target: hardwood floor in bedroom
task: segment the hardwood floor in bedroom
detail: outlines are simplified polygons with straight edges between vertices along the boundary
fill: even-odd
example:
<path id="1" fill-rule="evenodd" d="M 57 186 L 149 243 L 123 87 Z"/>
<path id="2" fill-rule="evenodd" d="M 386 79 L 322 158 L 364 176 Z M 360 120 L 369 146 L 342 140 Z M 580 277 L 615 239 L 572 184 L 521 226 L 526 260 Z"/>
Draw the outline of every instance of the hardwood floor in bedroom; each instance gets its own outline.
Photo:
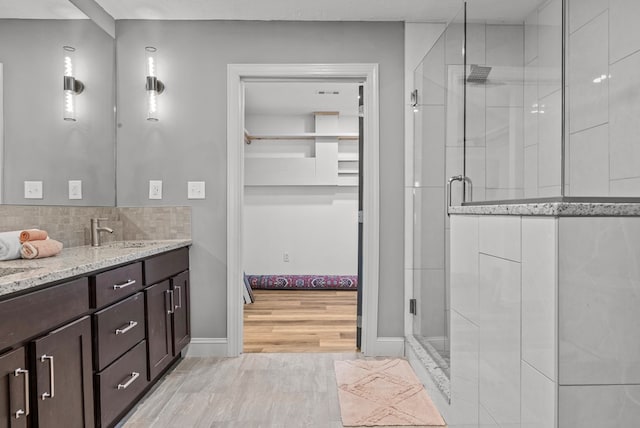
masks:
<path id="1" fill-rule="evenodd" d="M 254 290 L 255 302 L 244 306 L 244 353 L 272 352 L 355 352 L 357 294 L 355 291 L 329 290 Z"/>

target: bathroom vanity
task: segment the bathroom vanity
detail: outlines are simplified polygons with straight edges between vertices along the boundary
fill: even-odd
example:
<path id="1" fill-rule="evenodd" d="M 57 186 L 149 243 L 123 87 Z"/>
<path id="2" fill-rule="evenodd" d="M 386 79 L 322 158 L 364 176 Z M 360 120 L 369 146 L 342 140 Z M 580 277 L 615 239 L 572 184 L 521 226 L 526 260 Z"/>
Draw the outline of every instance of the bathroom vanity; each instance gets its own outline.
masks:
<path id="1" fill-rule="evenodd" d="M 180 356 L 190 339 L 189 302 L 189 240 L 112 242 L 102 247 L 80 247 L 65 249 L 59 256 L 47 259 L 4 262 L 0 266 L 0 427 L 113 427 Z"/>

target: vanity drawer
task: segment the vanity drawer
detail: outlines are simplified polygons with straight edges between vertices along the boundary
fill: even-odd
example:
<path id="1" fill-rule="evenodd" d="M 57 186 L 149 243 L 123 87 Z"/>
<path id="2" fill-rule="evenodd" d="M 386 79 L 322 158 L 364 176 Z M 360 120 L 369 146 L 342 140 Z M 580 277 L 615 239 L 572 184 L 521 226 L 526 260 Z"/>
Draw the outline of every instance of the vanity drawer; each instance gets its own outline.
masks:
<path id="1" fill-rule="evenodd" d="M 10 347 L 36 335 L 42 334 L 86 313 L 89 309 L 89 289 L 87 277 L 47 288 L 0 302 L 0 350 Z"/>
<path id="2" fill-rule="evenodd" d="M 142 263 L 138 262 L 107 271 L 96 275 L 91 278 L 93 302 L 93 307 L 99 308 L 136 292 L 143 288 L 142 273 Z"/>
<path id="3" fill-rule="evenodd" d="M 187 247 L 156 256 L 144 261 L 145 265 L 145 281 L 146 285 L 151 285 L 168 278 L 189 268 L 189 251 Z"/>
<path id="4" fill-rule="evenodd" d="M 116 418 L 132 404 L 148 385 L 146 374 L 147 369 L 146 360 L 146 341 L 143 340 L 137 345 L 102 372 L 96 374 L 96 387 L 99 396 L 97 401 L 100 426 L 105 427 L 112 423 Z"/>
<path id="5" fill-rule="evenodd" d="M 143 293 L 138 293 L 126 299 L 94 314 L 94 326 L 96 349 L 95 356 L 96 370 L 100 371 L 145 337 L 144 297 Z"/>

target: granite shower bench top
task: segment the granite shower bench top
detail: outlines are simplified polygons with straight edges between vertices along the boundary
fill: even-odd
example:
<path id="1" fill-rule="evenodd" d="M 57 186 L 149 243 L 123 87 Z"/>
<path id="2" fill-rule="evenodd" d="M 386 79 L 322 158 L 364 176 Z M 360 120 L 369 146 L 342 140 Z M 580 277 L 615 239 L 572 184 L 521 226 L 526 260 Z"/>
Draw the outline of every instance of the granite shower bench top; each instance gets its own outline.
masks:
<path id="1" fill-rule="evenodd" d="M 532 203 L 503 203 L 480 205 L 450 206 L 448 210 L 449 214 L 460 215 L 506 215 L 529 216 L 548 216 L 569 217 L 592 216 L 608 217 L 623 216 L 629 217 L 634 216 L 640 216 L 640 203 L 610 202 L 534 202 Z"/>
<path id="2" fill-rule="evenodd" d="M 125 241 L 106 243 L 99 247 L 86 246 L 65 248 L 61 253 L 54 257 L 29 260 L 23 259 L 7 261 L 0 261 L 0 299 L 8 298 L 15 294 L 21 294 L 30 290 L 46 284 L 60 281 L 103 269 L 112 267 L 157 254 L 191 245 L 192 241 L 188 239 L 169 240 Z"/>

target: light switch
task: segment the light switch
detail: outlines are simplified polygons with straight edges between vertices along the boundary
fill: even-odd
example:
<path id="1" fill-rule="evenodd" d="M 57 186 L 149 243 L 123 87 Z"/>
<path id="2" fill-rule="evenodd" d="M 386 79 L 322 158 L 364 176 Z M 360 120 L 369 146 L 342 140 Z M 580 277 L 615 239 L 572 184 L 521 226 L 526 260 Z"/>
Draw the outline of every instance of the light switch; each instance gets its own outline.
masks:
<path id="1" fill-rule="evenodd" d="M 24 199 L 43 199 L 43 181 L 24 181 Z"/>
<path id="2" fill-rule="evenodd" d="M 149 183 L 149 199 L 162 199 L 162 180 L 150 180 Z"/>
<path id="3" fill-rule="evenodd" d="M 78 200 L 82 199 L 82 181 L 80 180 L 69 180 L 68 183 L 68 196 L 70 200 Z"/>
<path id="4" fill-rule="evenodd" d="M 188 181 L 188 199 L 205 199 L 205 181 Z"/>

